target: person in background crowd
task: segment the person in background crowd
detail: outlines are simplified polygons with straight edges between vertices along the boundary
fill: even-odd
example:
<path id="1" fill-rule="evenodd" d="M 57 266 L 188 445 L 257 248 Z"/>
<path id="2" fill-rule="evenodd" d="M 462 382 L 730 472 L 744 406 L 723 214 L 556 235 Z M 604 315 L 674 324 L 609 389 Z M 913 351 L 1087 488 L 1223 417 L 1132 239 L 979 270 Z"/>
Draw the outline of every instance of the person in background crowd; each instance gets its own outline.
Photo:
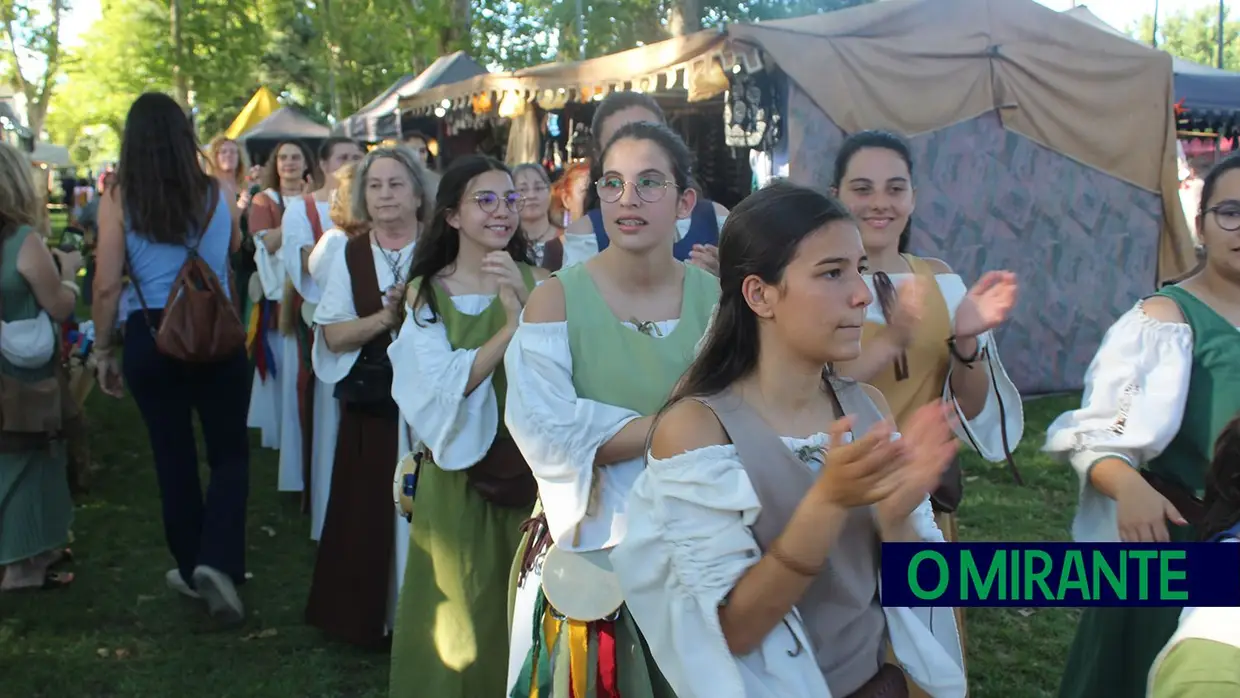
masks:
<path id="1" fill-rule="evenodd" d="M 246 213 L 253 195 L 247 180 L 247 166 L 244 152 L 236 141 L 221 135 L 212 140 L 207 149 L 208 171 L 217 179 L 223 191 L 235 201 L 240 214 L 243 244 L 230 261 L 234 273 L 237 307 L 242 318 L 247 317 L 247 303 L 250 278 L 256 270 L 254 255 L 255 251 L 253 238 L 248 235 L 247 218 Z"/>
<path id="2" fill-rule="evenodd" d="M 393 394 L 393 366 L 387 350 L 400 318 L 404 285 L 424 223 L 431 208 L 424 168 L 409 149 L 400 147 L 372 149 L 355 167 L 351 189 L 352 213 L 348 220 L 367 227 L 343 243 L 331 266 L 314 319 L 317 327 L 313 351 L 314 373 L 339 401 L 338 433 L 325 516 L 306 612 L 307 622 L 333 637 L 367 648 L 382 648 L 395 623 L 395 599 L 388 591 L 400 588 L 408 530 L 391 510 L 392 473 L 399 454 L 409 449 Z M 395 539 L 397 529 L 406 533 L 405 539 Z"/>
<path id="3" fill-rule="evenodd" d="M 534 162 L 517 166 L 513 171 L 513 179 L 518 191 L 525 199 L 524 207 L 521 212 L 521 225 L 527 239 L 531 244 L 531 253 L 535 264 L 551 271 L 559 270 L 562 262 L 563 246 L 560 237 L 563 231 L 553 223 L 549 212 L 551 184 L 550 178 L 543 166 Z"/>
<path id="4" fill-rule="evenodd" d="M 404 136 L 403 145 L 413 151 L 425 169 L 428 176 L 429 191 L 430 197 L 434 200 L 441 177 L 440 173 L 432 165 L 432 155 L 430 150 L 431 138 L 425 134 L 418 132 L 412 132 Z"/>
<path id="5" fill-rule="evenodd" d="M 971 288 L 941 260 L 920 258 L 904 252 L 915 204 L 911 152 L 903 138 L 887 132 L 867 131 L 846 138 L 836 157 L 832 192 L 851 212 L 858 225 L 868 258 L 865 278 L 874 300 L 867 309 L 860 357 L 835 366 L 840 375 L 873 385 L 885 396 L 899 429 L 923 406 L 948 398 L 956 407 L 960 421 L 956 434 L 991 462 L 1003 462 L 1022 437 L 1024 424 L 1021 397 L 1003 368 L 992 332 L 1006 320 L 1015 303 L 1018 284 L 1010 272 L 989 272 Z M 955 508 L 960 502 L 952 502 L 949 510 L 940 505 L 936 510 L 936 522 L 948 542 L 958 540 Z M 956 610 L 956 623 L 965 646 L 965 622 L 962 610 Z M 923 695 L 917 686 L 909 684 L 913 696 Z"/>
<path id="6" fill-rule="evenodd" d="M 134 101 L 125 122 L 117 184 L 100 204 L 97 278 L 92 318 L 98 333 L 94 353 L 100 387 L 108 396 L 123 397 L 122 372 L 110 328 L 123 324 L 123 375 L 147 428 L 163 507 L 164 536 L 177 566 L 166 573 L 166 584 L 180 594 L 205 601 L 211 614 L 226 622 L 240 622 L 245 609 L 236 587 L 245 582 L 246 514 L 249 480 L 249 442 L 246 424 L 250 380 L 244 349 L 219 362 L 190 364 L 159 352 L 155 338 L 170 291 L 192 248 L 220 280 L 225 293 L 230 293 L 228 255 L 240 247 L 239 215 L 233 201 L 199 165 L 193 129 L 180 105 L 163 93 L 146 93 Z M 198 447 L 193 417 L 197 413 L 211 475 L 205 498 L 198 470 Z M 122 290 L 122 272 L 127 260 L 131 283 Z"/>
<path id="7" fill-rule="evenodd" d="M 629 490 L 642 469 L 642 457 L 654 416 L 690 363 L 718 299 L 719 283 L 713 275 L 673 257 L 678 222 L 695 208 L 696 193 L 691 187 L 691 155 L 680 137 L 658 122 L 633 122 L 621 128 L 601 153 L 604 174 L 597 183 L 604 221 L 615 243 L 584 263 L 564 268 L 533 294 L 504 362 L 512 386 L 504 420 L 537 480 L 539 498 L 508 583 L 513 617 L 507 680 L 514 698 L 563 694 L 588 676 L 598 675 L 602 685 L 620 686 L 623 695 L 672 696 L 621 598 L 604 599 L 600 614 L 563 606 L 565 595 L 586 595 L 615 587 L 613 575 L 602 570 L 590 573 L 626 535 Z M 567 638 L 568 671 L 562 654 L 544 663 L 541 652 L 552 652 L 556 637 Z M 556 560 L 583 561 L 569 575 L 547 570 Z M 589 659 L 593 645 L 602 647 Z"/>
<path id="8" fill-rule="evenodd" d="M 409 532 L 409 550 L 393 642 L 389 695 L 393 698 L 468 698 L 503 695 L 508 644 L 505 586 L 520 537 L 520 524 L 528 514 L 535 495 L 532 475 L 502 423 L 508 386 L 502 360 L 530 291 L 548 273 L 532 266 L 519 221 L 524 202 L 504 164 L 481 155 L 457 158 L 442 179 L 433 217 L 419 245 L 409 273 L 403 325 L 388 350 L 393 372 L 392 395 L 414 438 L 429 454 L 420 467 Z"/>
<path id="9" fill-rule="evenodd" d="M 36 191 L 27 155 L 0 141 L 0 315 L 4 325 L 0 343 L 0 515 L 0 592 L 64 588 L 73 581 L 73 573 L 55 571 L 73 558 L 67 546 L 74 508 L 69 486 L 66 445 L 59 433 L 66 407 L 59 402 L 66 397 L 59 387 L 59 344 L 54 333 L 46 333 L 48 322 L 61 322 L 72 315 L 79 292 L 76 276 L 81 266 L 80 253 L 50 250 L 35 228 L 45 204 Z M 47 343 L 23 340 L 41 336 L 49 337 Z"/>
<path id="10" fill-rule="evenodd" d="M 78 222 L 84 233 L 82 243 L 83 252 L 85 256 L 85 266 L 86 272 L 82 287 L 83 301 L 88 305 L 92 304 L 93 295 L 92 288 L 95 264 L 94 259 L 94 250 L 97 244 L 98 228 L 98 211 L 99 203 L 108 190 L 115 182 L 115 172 L 109 169 L 100 176 L 98 186 L 99 195 L 89 202 L 79 217 Z"/>
<path id="11" fill-rule="evenodd" d="M 360 144 L 343 136 L 325 139 L 318 152 L 324 182 L 322 187 L 288 204 L 282 218 L 283 241 L 277 257 L 283 265 L 287 280 L 280 313 L 280 332 L 296 343 L 298 360 L 290 372 L 296 371 L 297 404 L 301 437 L 296 449 L 286 450 L 288 443 L 282 443 L 280 464 L 282 481 L 294 482 L 300 476 L 304 504 L 311 514 L 311 540 L 319 540 L 329 491 L 331 465 L 335 458 L 336 429 L 339 418 L 338 408 L 328 386 L 315 379 L 311 359 L 313 337 L 312 330 L 314 311 L 321 298 L 322 290 L 309 272 L 309 254 L 326 230 L 335 227 L 330 215 L 330 196 L 339 185 L 333 174 L 342 166 L 359 161 L 364 153 Z M 327 474 L 327 478 L 320 481 L 313 479 L 316 471 Z"/>
<path id="12" fill-rule="evenodd" d="M 589 182 L 590 165 L 588 161 L 579 161 L 567 167 L 552 186 L 550 204 L 548 214 L 553 225 L 564 230 L 584 215 L 584 208 L 587 189 L 593 184 Z"/>
<path id="13" fill-rule="evenodd" d="M 1240 607 L 1219 608 L 1184 608 L 1177 629 L 1154 661 L 1150 671 L 1148 698 L 1233 698 L 1240 695 Z M 1206 542 L 1240 543 L 1240 412 L 1224 428 L 1215 445 L 1213 460 L 1207 477 L 1199 539 Z"/>
<path id="14" fill-rule="evenodd" d="M 635 619 L 677 697 L 768 696 L 783 698 L 906 696 L 904 666 L 932 696 L 965 696 L 967 686 L 951 610 L 883 607 L 879 595 L 882 542 L 942 542 L 927 498 L 957 450 L 943 400 L 921 405 L 898 431 L 882 394 L 871 386 L 836 376 L 830 367 L 862 355 L 862 324 L 873 295 L 865 283 L 866 253 L 858 227 L 843 205 L 811 189 L 778 181 L 741 201 L 724 227 L 720 248 L 720 301 L 698 353 L 653 428 L 647 461 L 628 498 L 629 534 L 610 556 Z M 899 649 L 898 664 L 886 662 L 888 639 Z"/>
<path id="15" fill-rule="evenodd" d="M 590 181 L 595 184 L 602 175 L 598 154 L 620 128 L 629 123 L 641 121 L 666 124 L 664 113 L 654 98 L 644 93 L 619 91 L 609 94 L 597 107 L 591 123 L 591 143 L 594 156 L 591 163 Z M 692 184 L 699 194 L 694 210 L 689 217 L 677 222 L 678 236 L 674 248 L 675 258 L 695 264 L 713 273 L 718 267 L 717 248 L 719 229 L 728 212 L 726 208 L 705 198 L 698 187 Z M 591 257 L 607 247 L 609 239 L 601 214 L 598 195 L 594 187 L 587 187 L 584 205 L 585 215 L 566 229 L 564 267 L 570 266 Z"/>
<path id="16" fill-rule="evenodd" d="M 248 426 L 260 430 L 262 446 L 282 450 L 282 465 L 278 485 L 280 491 L 301 491 L 301 461 L 283 457 L 284 449 L 300 452 L 300 423 L 296 389 L 298 354 L 296 343 L 279 333 L 280 303 L 283 299 L 287 274 L 277 255 L 283 243 L 282 219 L 288 199 L 300 196 L 307 187 L 307 179 L 319 180 L 318 168 L 312 153 L 301 142 L 289 141 L 279 144 L 272 152 L 265 167 L 261 185 L 264 189 L 253 197 L 248 216 L 249 233 L 255 241 L 255 258 L 256 272 L 251 279 L 249 292 L 254 304 L 249 315 L 247 344 L 255 370 Z"/>
<path id="17" fill-rule="evenodd" d="M 1240 411 L 1240 156 L 1234 154 L 1216 165 L 1205 178 L 1195 225 L 1206 250 L 1206 264 L 1198 274 L 1141 300 L 1110 327 L 1085 375 L 1082 407 L 1059 416 L 1048 428 L 1044 450 L 1068 461 L 1082 482 L 1072 533 L 1076 542 L 1189 542 L 1200 537 L 1203 517 L 1197 498 L 1204 492 L 1211 453 L 1226 424 Z M 1083 610 L 1060 684 L 1060 698 L 1145 698 L 1152 662 L 1175 632 L 1182 610 L 1174 607 L 1092 607 Z"/>

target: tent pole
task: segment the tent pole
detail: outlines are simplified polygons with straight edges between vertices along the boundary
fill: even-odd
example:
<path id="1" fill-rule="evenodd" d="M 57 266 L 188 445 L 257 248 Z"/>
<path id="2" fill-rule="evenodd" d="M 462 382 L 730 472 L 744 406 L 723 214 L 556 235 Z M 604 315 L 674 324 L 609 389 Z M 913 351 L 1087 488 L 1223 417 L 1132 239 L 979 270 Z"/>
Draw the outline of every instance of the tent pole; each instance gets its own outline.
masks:
<path id="1" fill-rule="evenodd" d="M 1217 50 L 1217 67 L 1222 70 L 1224 66 L 1224 45 L 1225 19 L 1226 13 L 1225 0 L 1219 0 Z"/>

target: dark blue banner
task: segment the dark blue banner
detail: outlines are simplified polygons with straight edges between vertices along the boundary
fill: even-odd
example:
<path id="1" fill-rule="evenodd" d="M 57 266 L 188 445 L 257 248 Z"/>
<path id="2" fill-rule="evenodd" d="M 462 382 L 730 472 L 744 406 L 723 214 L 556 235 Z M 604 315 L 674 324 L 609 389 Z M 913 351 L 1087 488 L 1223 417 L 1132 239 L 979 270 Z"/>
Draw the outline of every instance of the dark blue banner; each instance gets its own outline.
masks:
<path id="1" fill-rule="evenodd" d="M 1122 606 L 1173 606 L 1240 607 L 1240 544 L 1216 543 L 1166 544 L 1080 543 L 962 543 L 883 543 L 881 564 L 882 604 L 891 607 L 1049 607 Z"/>

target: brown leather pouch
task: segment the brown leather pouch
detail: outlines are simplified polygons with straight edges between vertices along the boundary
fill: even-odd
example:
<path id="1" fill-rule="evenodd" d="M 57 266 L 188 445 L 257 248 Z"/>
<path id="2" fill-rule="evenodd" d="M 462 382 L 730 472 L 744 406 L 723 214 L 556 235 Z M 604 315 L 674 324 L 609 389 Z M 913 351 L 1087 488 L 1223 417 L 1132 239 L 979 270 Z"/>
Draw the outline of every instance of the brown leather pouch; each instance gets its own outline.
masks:
<path id="1" fill-rule="evenodd" d="M 886 662 L 875 675 L 861 687 L 845 698 L 909 698 L 909 693 L 907 680 L 903 671 L 899 666 Z"/>
<path id="2" fill-rule="evenodd" d="M 54 434 L 61 431 L 64 418 L 64 394 L 60 378 L 56 376 L 36 381 L 22 381 L 12 377 L 0 375 L 0 428 L 5 432 L 23 434 Z"/>
<path id="3" fill-rule="evenodd" d="M 532 509 L 538 494 L 538 487 L 531 470 L 510 436 L 498 436 L 483 459 L 466 471 L 469 484 L 487 501 L 500 507 Z"/>

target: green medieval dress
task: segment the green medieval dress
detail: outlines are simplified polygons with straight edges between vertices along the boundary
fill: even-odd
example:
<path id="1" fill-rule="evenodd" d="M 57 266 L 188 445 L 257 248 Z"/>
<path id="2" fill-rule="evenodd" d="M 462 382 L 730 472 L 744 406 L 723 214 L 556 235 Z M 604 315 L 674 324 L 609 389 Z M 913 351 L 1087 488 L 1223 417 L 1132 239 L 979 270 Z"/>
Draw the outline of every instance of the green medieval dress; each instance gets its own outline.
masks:
<path id="1" fill-rule="evenodd" d="M 18 562 L 67 545 L 74 509 L 68 482 L 66 444 L 61 439 L 33 448 L 0 448 L 0 566 Z M 18 254 L 27 236 L 35 233 L 27 226 L 8 236 L 0 250 L 0 291 L 3 295 L 3 321 L 12 322 L 38 317 L 40 309 L 30 286 L 17 270 Z M 58 351 L 47 365 L 37 368 L 18 368 L 0 356 L 0 372 L 19 381 L 40 381 L 55 375 Z M 1 438 L 7 444 L 10 439 Z"/>
<path id="2" fill-rule="evenodd" d="M 1188 291 L 1172 285 L 1157 293 L 1176 302 L 1193 334 L 1191 376 L 1180 430 L 1161 454 L 1142 465 L 1145 469 L 1202 496 L 1215 441 L 1227 422 L 1240 412 L 1240 331 Z M 1059 698 L 1145 698 L 1150 665 L 1177 628 L 1181 607 L 1116 608 L 1085 608 L 1079 623 L 1060 685 Z M 1185 542 L 1197 539 L 1192 526 L 1168 526 L 1172 541 Z"/>
<path id="3" fill-rule="evenodd" d="M 562 269 L 554 275 L 563 285 L 573 386 L 578 398 L 615 406 L 643 415 L 656 415 L 691 362 L 697 345 L 705 332 L 719 296 L 718 278 L 698 268 L 686 264 L 681 316 L 667 336 L 654 336 L 635 330 L 617 318 L 598 289 L 584 264 Z M 675 698 L 675 694 L 659 670 L 627 607 L 621 606 L 613 622 L 588 623 L 584 632 L 574 637 L 569 624 L 558 621 L 540 589 L 532 607 L 522 607 L 517 601 L 521 564 L 529 541 L 525 538 L 510 570 L 507 609 L 510 618 L 519 613 L 530 619 L 533 637 L 513 637 L 514 652 L 531 646 L 510 697 L 516 698 L 591 698 L 597 693 L 596 681 L 602 681 L 599 633 L 614 632 L 616 689 L 625 698 Z M 583 680 L 570 670 L 574 653 L 580 654 L 584 646 Z M 534 585 L 539 577 L 531 576 L 524 583 Z M 534 511 L 535 517 L 542 512 L 542 501 Z M 569 684 L 583 687 L 582 691 L 570 690 Z"/>
<path id="4" fill-rule="evenodd" d="M 520 527 L 529 510 L 499 507 L 485 500 L 469 485 L 467 471 L 447 471 L 425 462 L 419 472 L 410 525 L 410 542 L 392 644 L 389 695 L 393 698 L 478 698 L 504 695 L 506 680 L 508 644 L 506 602 L 506 585 L 511 562 L 521 539 Z M 468 315 L 457 310 L 450 297 L 438 285 L 435 289 L 436 306 L 453 350 L 480 348 L 504 327 L 508 315 L 498 296 L 479 315 Z M 502 362 L 491 375 L 500 417 L 496 438 L 507 436 L 503 418 L 507 383 Z M 534 279 L 530 267 L 520 266 L 527 287 L 533 289 Z"/>

